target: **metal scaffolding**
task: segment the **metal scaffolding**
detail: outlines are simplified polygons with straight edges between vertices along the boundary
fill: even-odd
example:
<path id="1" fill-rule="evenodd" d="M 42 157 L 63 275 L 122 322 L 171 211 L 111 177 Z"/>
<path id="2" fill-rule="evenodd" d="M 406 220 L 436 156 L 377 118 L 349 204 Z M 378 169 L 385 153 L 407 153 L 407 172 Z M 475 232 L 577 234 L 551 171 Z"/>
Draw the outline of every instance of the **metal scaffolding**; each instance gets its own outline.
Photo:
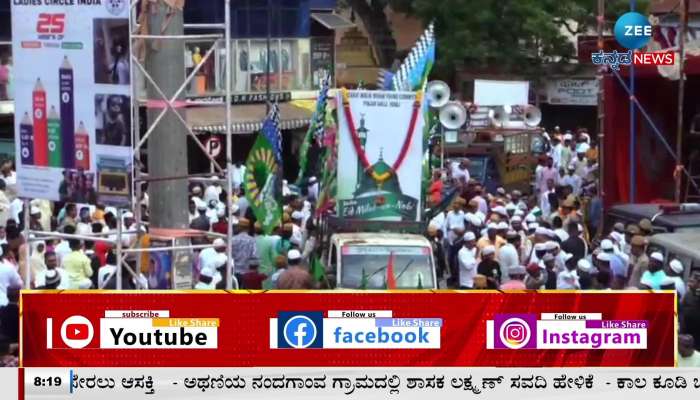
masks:
<path id="1" fill-rule="evenodd" d="M 152 248 L 140 248 L 144 224 L 140 203 L 143 182 L 202 178 L 201 173 L 184 176 L 147 176 L 141 172 L 140 151 L 155 128 L 169 111 L 176 116 L 196 145 L 208 158 L 217 176 L 224 176 L 226 180 L 226 200 L 228 228 L 225 236 L 210 232 L 205 233 L 210 237 L 225 237 L 227 244 L 227 263 L 225 277 L 227 289 L 238 288 L 238 283 L 233 272 L 231 212 L 232 206 L 232 191 L 231 167 L 232 163 L 231 88 L 231 0 L 224 0 L 224 24 L 184 24 L 184 29 L 197 30 L 223 30 L 223 33 L 208 34 L 160 35 L 148 35 L 135 33 L 138 26 L 136 15 L 137 6 L 145 0 L 131 0 L 130 6 L 131 10 L 129 21 L 130 33 L 131 93 L 132 102 L 131 113 L 131 123 L 133 151 L 134 156 L 131 205 L 136 223 L 136 230 L 132 232 L 124 232 L 123 215 L 126 210 L 118 210 L 117 220 L 116 239 L 109 239 L 116 233 L 84 235 L 71 235 L 55 232 L 31 231 L 29 224 L 29 218 L 31 205 L 29 200 L 24 201 L 24 229 L 27 240 L 25 274 L 25 287 L 31 288 L 30 260 L 31 248 L 29 242 L 56 239 L 75 239 L 107 242 L 114 245 L 117 261 L 117 269 L 105 279 L 106 283 L 116 274 L 116 289 L 122 289 L 122 274 L 124 269 L 136 279 L 141 268 L 141 257 L 136 257 L 136 271 L 126 262 L 125 255 L 157 251 L 187 251 L 212 247 L 212 244 L 202 245 L 168 246 Z M 207 151 L 203 144 L 190 128 L 185 119 L 175 110 L 182 105 L 177 99 L 183 93 L 205 63 L 211 56 L 223 39 L 226 53 L 225 64 L 225 93 L 226 153 L 226 166 L 222 167 Z M 184 77 L 184 81 L 173 96 L 168 97 L 155 82 L 135 53 L 135 41 L 162 40 L 184 40 L 187 39 L 213 39 L 214 43 L 197 66 Z M 134 77 L 134 67 L 138 69 L 146 80 L 156 91 L 160 98 L 156 100 L 162 110 L 143 135 L 140 134 L 139 105 L 137 81 Z M 123 234 L 136 234 L 137 238 L 132 247 L 124 247 L 121 239 Z"/>

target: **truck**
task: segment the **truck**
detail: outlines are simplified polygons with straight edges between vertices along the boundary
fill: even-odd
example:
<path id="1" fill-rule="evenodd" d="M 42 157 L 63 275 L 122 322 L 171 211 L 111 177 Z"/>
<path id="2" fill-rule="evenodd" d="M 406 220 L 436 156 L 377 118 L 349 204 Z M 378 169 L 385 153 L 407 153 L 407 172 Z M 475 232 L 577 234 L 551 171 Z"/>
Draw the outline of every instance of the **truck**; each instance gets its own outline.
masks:
<path id="1" fill-rule="evenodd" d="M 513 129 L 485 127 L 483 128 L 469 128 L 465 133 L 458 135 L 457 143 L 446 143 L 444 152 L 446 161 L 458 161 L 465 158 L 470 160 L 469 170 L 471 178 L 477 180 L 488 190 L 492 192 L 498 187 L 503 187 L 508 191 L 519 190 L 525 193 L 531 192 L 531 186 L 538 156 L 546 152 L 546 141 L 540 128 Z"/>
<path id="2" fill-rule="evenodd" d="M 420 233 L 424 231 L 424 223 L 375 221 L 345 219 L 329 216 L 322 231 L 326 246 L 320 246 L 326 250 L 322 256 L 327 269 L 329 282 L 337 289 L 387 289 L 387 284 L 390 258 L 397 289 L 438 289 L 438 283 L 435 262 L 430 241 Z"/>

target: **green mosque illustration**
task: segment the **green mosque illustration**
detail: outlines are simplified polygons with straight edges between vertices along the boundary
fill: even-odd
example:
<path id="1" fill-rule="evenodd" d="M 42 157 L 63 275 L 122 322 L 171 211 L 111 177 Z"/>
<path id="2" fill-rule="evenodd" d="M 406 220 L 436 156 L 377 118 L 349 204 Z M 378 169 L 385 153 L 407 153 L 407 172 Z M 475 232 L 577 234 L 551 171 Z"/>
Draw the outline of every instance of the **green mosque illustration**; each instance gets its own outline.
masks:
<path id="1" fill-rule="evenodd" d="M 357 157 L 357 181 L 354 193 L 354 197 L 361 197 L 378 194 L 378 192 L 384 192 L 398 194 L 403 194 L 397 174 L 391 173 L 390 178 L 381 183 L 374 180 L 370 173 L 364 171 L 359 154 Z M 380 153 L 377 162 L 372 165 L 370 170 L 375 172 L 378 175 L 391 172 L 391 166 L 384 161 L 383 156 L 383 149 L 380 148 Z M 365 127 L 365 117 L 362 113 L 360 122 L 360 126 L 357 130 L 358 136 L 362 150 L 364 151 L 369 130 Z"/>
<path id="2" fill-rule="evenodd" d="M 341 200 L 341 204 L 352 204 L 352 216 L 370 219 L 405 220 L 415 220 L 417 216 L 418 199 L 403 194 L 398 175 L 384 159 L 383 148 L 380 148 L 379 157 L 369 171 L 365 171 L 359 153 L 357 157 L 356 181 L 352 200 Z M 365 149 L 370 131 L 367 127 L 367 122 L 364 114 L 362 113 L 357 133 L 362 151 Z M 378 176 L 389 174 L 388 178 L 383 181 L 375 180 L 372 175 L 372 171 Z"/>

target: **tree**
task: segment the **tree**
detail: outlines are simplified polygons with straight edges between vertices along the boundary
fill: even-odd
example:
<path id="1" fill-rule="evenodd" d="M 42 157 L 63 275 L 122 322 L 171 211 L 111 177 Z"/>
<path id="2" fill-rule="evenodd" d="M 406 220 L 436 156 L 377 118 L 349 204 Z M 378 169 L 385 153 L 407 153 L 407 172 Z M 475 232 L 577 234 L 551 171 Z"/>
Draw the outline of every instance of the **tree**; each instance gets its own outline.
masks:
<path id="1" fill-rule="evenodd" d="M 426 22 L 435 20 L 438 43 L 438 65 L 442 70 L 453 71 L 456 65 L 462 65 L 466 68 L 505 72 L 514 72 L 533 77 L 541 76 L 546 65 L 569 62 L 575 55 L 575 47 L 566 33 L 573 35 L 583 33 L 596 26 L 597 0 L 363 0 L 345 0 L 345 4 L 351 8 L 367 28 L 371 43 L 377 52 L 382 66 L 388 66 L 395 57 L 396 45 L 384 12 L 385 7 L 390 6 L 395 10 L 418 18 Z M 630 9 L 628 0 L 606 0 L 606 26 L 611 27 L 617 17 Z M 648 0 L 638 1 L 637 9 L 644 11 L 648 4 Z"/>

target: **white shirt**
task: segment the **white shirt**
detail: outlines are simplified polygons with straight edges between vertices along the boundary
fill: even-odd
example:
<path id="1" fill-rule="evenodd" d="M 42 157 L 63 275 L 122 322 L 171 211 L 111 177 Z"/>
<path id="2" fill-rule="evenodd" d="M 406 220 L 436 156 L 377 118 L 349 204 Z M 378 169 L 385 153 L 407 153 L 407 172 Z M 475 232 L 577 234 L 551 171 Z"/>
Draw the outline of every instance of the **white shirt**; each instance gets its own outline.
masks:
<path id="1" fill-rule="evenodd" d="M 569 235 L 568 234 L 564 229 L 560 228 L 555 230 L 554 231 L 555 235 L 563 242 L 569 239 Z"/>
<path id="2" fill-rule="evenodd" d="M 107 265 L 100 267 L 98 271 L 98 286 L 99 288 L 103 288 L 108 278 L 112 273 L 116 271 L 116 266 L 107 264 Z"/>
<path id="3" fill-rule="evenodd" d="M 59 267 L 53 269 L 57 272 L 61 279 L 57 289 L 69 289 L 69 280 L 64 269 Z M 35 277 L 35 287 L 45 286 L 45 277 L 47 269 L 39 272 Z"/>
<path id="4" fill-rule="evenodd" d="M 10 218 L 14 219 L 18 224 L 21 222 L 19 216 L 23 209 L 23 202 L 19 198 L 15 198 L 10 204 Z"/>
<path id="5" fill-rule="evenodd" d="M 303 238 L 302 229 L 298 226 L 295 224 L 293 224 L 292 233 L 290 240 L 291 243 L 295 244 L 301 248 L 303 243 L 302 244 Z"/>
<path id="6" fill-rule="evenodd" d="M 554 192 L 556 191 L 552 190 L 551 191 L 547 191 L 541 194 L 539 207 L 540 207 L 543 216 L 547 216 L 551 214 L 552 211 L 548 196 L 550 192 L 551 193 L 556 193 Z"/>
<path id="7" fill-rule="evenodd" d="M 452 178 L 455 180 L 466 183 L 470 180 L 470 175 L 468 169 L 462 169 L 459 167 L 459 163 L 455 162 L 453 162 L 451 166 L 451 170 Z"/>
<path id="8" fill-rule="evenodd" d="M 485 199 L 480 196 L 476 196 L 472 199 L 478 202 L 478 210 L 483 216 L 487 215 L 489 211 L 488 206 L 488 205 Z"/>
<path id="9" fill-rule="evenodd" d="M 461 210 L 457 212 L 453 210 L 447 213 L 445 224 L 447 231 L 451 231 L 455 228 L 465 229 L 465 213 Z"/>
<path id="10" fill-rule="evenodd" d="M 551 156 L 553 160 L 553 166 L 558 169 L 560 165 L 561 159 L 561 152 L 564 146 L 560 143 L 553 147 L 552 146 L 551 155 Z"/>
<path id="11" fill-rule="evenodd" d="M 203 201 L 204 200 L 208 206 L 211 201 L 219 201 L 219 197 L 222 191 L 222 187 L 218 185 L 214 185 L 212 184 L 205 189 Z"/>
<path id="12" fill-rule="evenodd" d="M 71 253 L 72 251 L 67 240 L 62 240 L 54 249 L 54 251 L 57 257 L 58 261 L 58 265 L 62 265 L 62 261 L 63 257 Z"/>
<path id="13" fill-rule="evenodd" d="M 9 175 L 5 177 L 6 176 L 1 176 L 1 179 L 5 180 L 6 186 L 16 185 L 17 180 L 16 179 L 16 173 L 15 171 L 11 171 Z"/>
<path id="14" fill-rule="evenodd" d="M 245 178 L 244 179 L 246 169 L 245 165 L 238 166 L 234 165 L 233 167 L 232 174 L 232 180 L 233 188 L 236 189 L 240 188 L 241 184 L 244 182 Z"/>
<path id="15" fill-rule="evenodd" d="M 686 357 L 678 356 L 678 367 L 683 368 L 696 368 L 700 367 L 700 352 L 694 351 L 690 357 Z"/>
<path id="16" fill-rule="evenodd" d="M 677 276 L 673 276 L 675 277 L 668 277 L 669 279 L 675 283 L 675 287 L 677 292 L 677 295 L 679 300 L 683 298 L 685 296 L 686 292 L 686 286 L 682 278 Z"/>
<path id="17" fill-rule="evenodd" d="M 458 251 L 459 269 L 459 276 L 460 286 L 471 288 L 474 286 L 474 278 L 477 273 L 477 267 L 478 263 L 476 257 L 477 248 L 469 249 L 464 247 Z"/>
<path id="18" fill-rule="evenodd" d="M 560 182 L 562 186 L 567 186 L 567 185 L 572 187 L 572 193 L 576 196 L 578 196 L 580 192 L 581 184 L 581 178 L 577 175 L 567 175 L 562 178 Z"/>
<path id="19" fill-rule="evenodd" d="M 519 266 L 519 259 L 517 250 L 513 244 L 507 243 L 500 248 L 498 252 L 498 256 L 497 260 L 500 266 L 501 272 L 501 277 L 503 281 L 508 280 L 508 272 L 510 267 L 515 267 Z"/>
<path id="20" fill-rule="evenodd" d="M 6 306 L 9 302 L 7 295 L 8 288 L 23 288 L 23 283 L 21 277 L 18 272 L 14 265 L 13 265 L 8 262 L 2 261 L 0 264 L 0 307 Z"/>
<path id="21" fill-rule="evenodd" d="M 446 216 L 444 212 L 440 212 L 440 213 L 436 215 L 430 220 L 429 225 L 430 226 L 436 228 L 434 229 L 442 230 L 444 229 L 446 220 Z"/>
<path id="22" fill-rule="evenodd" d="M 557 289 L 569 290 L 574 289 L 580 289 L 580 285 L 579 282 L 578 277 L 575 271 L 564 270 L 558 274 L 557 279 Z"/>
<path id="23" fill-rule="evenodd" d="M 285 268 L 280 268 L 282 269 L 278 269 L 275 273 L 274 272 L 270 279 L 273 286 L 273 288 L 276 288 L 277 287 L 277 283 L 280 276 L 283 273 L 288 269 Z"/>

